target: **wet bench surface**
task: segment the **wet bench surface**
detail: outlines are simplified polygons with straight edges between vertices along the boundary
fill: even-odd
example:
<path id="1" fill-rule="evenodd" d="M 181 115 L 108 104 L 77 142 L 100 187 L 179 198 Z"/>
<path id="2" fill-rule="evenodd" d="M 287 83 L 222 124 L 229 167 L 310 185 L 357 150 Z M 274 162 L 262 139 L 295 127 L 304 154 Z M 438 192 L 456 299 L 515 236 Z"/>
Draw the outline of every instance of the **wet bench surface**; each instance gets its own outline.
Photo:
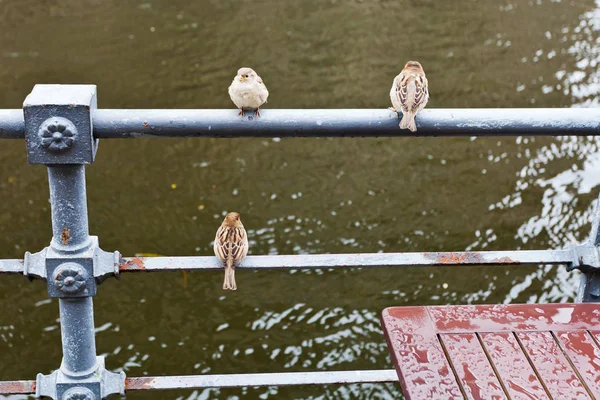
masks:
<path id="1" fill-rule="evenodd" d="M 382 324 L 403 391 L 407 399 L 591 399 L 600 399 L 600 304 L 554 304 L 394 307 L 384 309 L 382 316 Z"/>

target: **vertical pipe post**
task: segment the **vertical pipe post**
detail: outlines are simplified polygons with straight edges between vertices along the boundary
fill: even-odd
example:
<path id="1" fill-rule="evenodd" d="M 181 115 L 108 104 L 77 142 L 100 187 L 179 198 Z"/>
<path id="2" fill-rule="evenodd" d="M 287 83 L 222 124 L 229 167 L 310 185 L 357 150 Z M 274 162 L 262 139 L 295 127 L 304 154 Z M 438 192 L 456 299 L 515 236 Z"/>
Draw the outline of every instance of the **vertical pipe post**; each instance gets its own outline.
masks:
<path id="1" fill-rule="evenodd" d="M 577 296 L 577 302 L 600 302 L 600 255 L 598 251 L 600 244 L 600 195 L 596 202 L 595 209 L 592 221 L 592 225 L 589 239 L 583 245 L 579 246 L 575 263 L 580 264 L 579 268 L 582 274 Z"/>
<path id="2" fill-rule="evenodd" d="M 59 298 L 59 306 L 63 357 L 61 366 L 61 370 L 70 375 L 75 375 L 84 373 L 88 373 L 94 370 L 96 366 L 96 353 L 93 310 L 93 301 L 92 297 L 86 297 L 82 298 L 73 298 L 65 299 Z"/>
<path id="3" fill-rule="evenodd" d="M 57 165 L 48 167 L 48 174 L 52 215 L 53 241 L 52 245 L 58 248 L 67 247 L 77 249 L 90 243 L 89 235 L 85 176 L 85 165 Z"/>
<path id="4" fill-rule="evenodd" d="M 96 294 L 98 283 L 109 276 L 114 276 L 120 255 L 118 252 L 109 253 L 100 249 L 97 237 L 89 235 L 85 176 L 85 165 L 94 162 L 98 141 L 93 135 L 93 111 L 97 105 L 95 85 L 36 85 L 23 104 L 29 164 L 47 165 L 51 202 L 53 235 L 49 246 L 40 252 L 26 255 L 27 263 L 25 270 L 32 272 L 31 276 L 46 278 L 49 296 L 58 298 L 60 318 L 63 357 L 60 369 L 48 375 L 38 374 L 36 384 L 36 397 L 49 397 L 55 400 L 100 400 L 116 393 L 124 394 L 125 373 L 115 374 L 105 369 L 103 357 L 96 357 L 93 305 L 92 297 Z"/>
<path id="5" fill-rule="evenodd" d="M 600 302 L 600 271 L 588 269 L 588 270 L 583 271 L 581 278 L 580 284 L 577 297 L 577 302 Z"/>
<path id="6" fill-rule="evenodd" d="M 51 246 L 64 252 L 75 252 L 90 244 L 87 209 L 85 170 L 85 165 L 56 165 L 48 167 L 48 171 L 52 216 L 53 237 Z M 63 354 L 61 369 L 67 374 L 76 374 L 96 369 L 96 353 L 92 297 L 77 297 L 75 298 L 59 298 L 59 307 Z"/>

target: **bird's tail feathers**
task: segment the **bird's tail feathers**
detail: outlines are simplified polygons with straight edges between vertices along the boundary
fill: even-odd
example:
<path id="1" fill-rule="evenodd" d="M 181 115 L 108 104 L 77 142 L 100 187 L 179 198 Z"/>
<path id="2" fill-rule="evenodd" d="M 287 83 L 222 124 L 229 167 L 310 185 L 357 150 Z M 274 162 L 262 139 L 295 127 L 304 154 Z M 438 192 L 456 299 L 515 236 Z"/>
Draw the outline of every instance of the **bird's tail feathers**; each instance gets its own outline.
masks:
<path id="1" fill-rule="evenodd" d="M 228 259 L 225 268 L 225 276 L 223 285 L 223 289 L 226 290 L 237 290 L 237 287 L 235 279 L 235 270 L 233 266 L 233 261 Z"/>
<path id="2" fill-rule="evenodd" d="M 408 129 L 412 132 L 414 132 L 417 130 L 415 120 L 415 116 L 416 114 L 412 112 L 406 112 L 408 113 L 404 113 L 402 119 L 400 123 L 400 129 Z"/>

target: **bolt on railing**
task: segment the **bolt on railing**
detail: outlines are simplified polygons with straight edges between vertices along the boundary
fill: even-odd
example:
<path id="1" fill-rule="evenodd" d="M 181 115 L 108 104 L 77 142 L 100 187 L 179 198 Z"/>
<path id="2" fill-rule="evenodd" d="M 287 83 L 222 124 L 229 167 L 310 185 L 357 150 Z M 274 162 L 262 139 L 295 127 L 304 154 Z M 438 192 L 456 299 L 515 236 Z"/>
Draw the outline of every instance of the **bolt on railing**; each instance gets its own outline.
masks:
<path id="1" fill-rule="evenodd" d="M 25 101 L 23 110 L 0 110 L 0 139 L 26 139 L 29 163 L 47 165 L 49 178 L 53 235 L 49 246 L 37 253 L 26 253 L 24 260 L 0 260 L 0 273 L 19 273 L 29 278 L 46 279 L 49 296 L 58 297 L 63 351 L 63 359 L 59 369 L 48 375 L 38 374 L 36 381 L 0 382 L 0 394 L 34 394 L 58 400 L 98 400 L 117 393 L 124 395 L 126 390 L 377 382 L 391 382 L 397 379 L 395 370 L 309 372 L 301 373 L 210 375 L 168 377 L 126 378 L 124 373 L 117 374 L 106 370 L 103 358 L 96 355 L 92 298 L 97 292 L 97 285 L 110 276 L 118 277 L 121 272 L 201 270 L 222 269 L 215 257 L 151 257 L 123 258 L 118 251 L 107 252 L 100 249 L 97 236 L 89 236 L 85 182 L 85 165 L 93 163 L 100 138 L 226 137 L 365 137 L 388 136 L 596 135 L 600 134 L 600 109 L 443 109 L 425 110 L 419 114 L 417 135 L 398 128 L 398 116 L 389 110 L 264 110 L 260 119 L 251 114 L 238 117 L 235 110 L 96 110 L 96 89 L 95 85 L 37 85 Z M 597 301 L 600 297 L 600 208 L 596 209 L 589 241 L 563 250 L 312 255 L 266 256 L 250 256 L 241 263 L 240 269 L 325 268 L 484 265 L 519 265 L 559 264 L 584 272 L 577 301 Z"/>

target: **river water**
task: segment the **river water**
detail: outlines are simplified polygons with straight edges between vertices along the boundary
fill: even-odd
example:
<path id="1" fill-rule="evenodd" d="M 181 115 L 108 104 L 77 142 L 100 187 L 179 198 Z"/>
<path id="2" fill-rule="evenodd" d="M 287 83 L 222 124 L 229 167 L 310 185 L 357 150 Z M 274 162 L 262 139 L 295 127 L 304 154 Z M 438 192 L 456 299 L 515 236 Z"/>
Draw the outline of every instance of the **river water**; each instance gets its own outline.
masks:
<path id="1" fill-rule="evenodd" d="M 226 89 L 239 66 L 253 66 L 263 78 L 271 94 L 266 108 L 388 108 L 391 81 L 409 58 L 421 61 L 428 75 L 431 97 L 429 107 L 596 107 L 600 86 L 600 1 L 388 1 L 384 0 L 218 1 L 0 0 L 0 108 L 18 108 L 35 83 L 97 83 L 100 108 L 233 108 Z M 213 236 L 226 211 L 240 211 L 251 242 L 251 254 L 285 254 L 559 248 L 586 237 L 600 181 L 600 141 L 594 138 L 521 138 L 254 139 L 102 140 L 95 164 L 87 169 L 90 228 L 105 250 L 119 249 L 123 254 L 210 255 Z M 106 356 L 107 367 L 137 376 L 392 368 L 379 322 L 381 309 L 395 305 L 573 301 L 579 277 L 561 267 L 512 267 L 238 272 L 238 292 L 222 292 L 222 272 L 135 274 L 104 282 L 95 301 L 98 352 Z M 49 373 L 61 363 L 57 300 L 48 300 L 44 284 L 4 275 L 0 279 L 0 380 L 34 379 L 37 372 Z M 48 245 L 51 233 L 46 168 L 27 165 L 24 141 L 3 141 L 0 153 L 0 258 L 17 258 Z M 401 397 L 398 385 L 360 385 L 131 393 L 130 399 L 393 399 Z"/>

